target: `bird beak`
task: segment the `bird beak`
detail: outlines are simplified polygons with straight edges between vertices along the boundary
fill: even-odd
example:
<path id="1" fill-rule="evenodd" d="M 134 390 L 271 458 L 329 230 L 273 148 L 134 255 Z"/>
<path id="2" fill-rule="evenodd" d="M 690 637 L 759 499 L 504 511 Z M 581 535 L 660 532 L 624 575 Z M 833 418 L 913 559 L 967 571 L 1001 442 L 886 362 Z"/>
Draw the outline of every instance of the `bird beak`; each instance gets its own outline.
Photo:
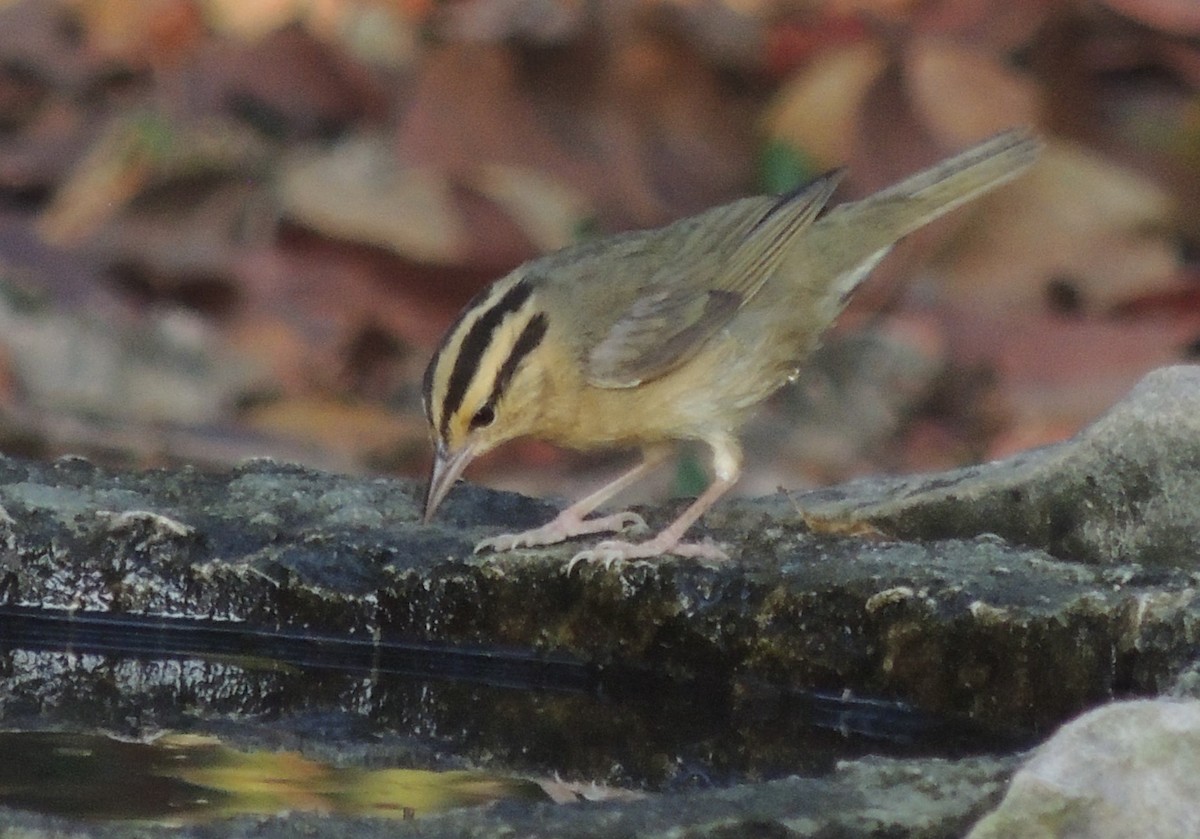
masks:
<path id="1" fill-rule="evenodd" d="M 427 490 L 424 509 L 423 522 L 427 524 L 447 494 L 475 455 L 475 447 L 468 445 L 451 455 L 443 445 L 439 443 L 436 448 L 435 458 Z"/>

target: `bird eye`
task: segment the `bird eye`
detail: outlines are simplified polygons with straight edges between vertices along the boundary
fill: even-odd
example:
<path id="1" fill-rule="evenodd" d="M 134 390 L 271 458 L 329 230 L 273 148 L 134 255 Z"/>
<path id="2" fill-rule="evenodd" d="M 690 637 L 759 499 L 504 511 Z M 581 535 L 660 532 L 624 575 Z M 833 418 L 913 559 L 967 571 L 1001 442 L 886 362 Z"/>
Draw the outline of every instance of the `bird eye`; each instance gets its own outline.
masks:
<path id="1" fill-rule="evenodd" d="M 468 426 L 472 429 L 488 426 L 494 421 L 495 417 L 494 409 L 489 405 L 484 405 L 475 413 Z"/>

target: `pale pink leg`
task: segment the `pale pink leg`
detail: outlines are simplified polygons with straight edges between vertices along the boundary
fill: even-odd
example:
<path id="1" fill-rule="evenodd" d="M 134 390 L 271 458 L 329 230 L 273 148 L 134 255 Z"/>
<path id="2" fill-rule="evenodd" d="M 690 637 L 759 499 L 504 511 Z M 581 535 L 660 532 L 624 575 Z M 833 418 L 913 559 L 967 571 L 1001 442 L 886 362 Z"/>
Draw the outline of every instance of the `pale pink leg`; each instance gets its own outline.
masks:
<path id="1" fill-rule="evenodd" d="M 684 534 L 712 505 L 736 483 L 740 474 L 741 450 L 736 440 L 726 437 L 708 441 L 712 449 L 715 478 L 706 490 L 677 518 L 654 538 L 642 543 L 633 543 L 622 541 L 603 541 L 594 548 L 577 553 L 566 567 L 568 573 L 580 562 L 599 562 L 607 568 L 614 564 L 634 559 L 649 559 L 668 554 L 719 561 L 728 560 L 728 555 L 714 543 L 685 543 L 681 541 Z"/>
<path id="2" fill-rule="evenodd" d="M 646 529 L 646 524 L 640 515 L 627 511 L 590 519 L 585 517 L 615 495 L 634 483 L 665 460 L 667 449 L 652 449 L 643 453 L 642 460 L 635 466 L 595 492 L 565 509 L 553 520 L 544 526 L 520 533 L 499 535 L 482 540 L 474 548 L 476 553 L 486 550 L 502 552 L 524 547 L 542 546 L 559 543 L 575 536 L 606 532 L 619 532 L 632 527 Z"/>

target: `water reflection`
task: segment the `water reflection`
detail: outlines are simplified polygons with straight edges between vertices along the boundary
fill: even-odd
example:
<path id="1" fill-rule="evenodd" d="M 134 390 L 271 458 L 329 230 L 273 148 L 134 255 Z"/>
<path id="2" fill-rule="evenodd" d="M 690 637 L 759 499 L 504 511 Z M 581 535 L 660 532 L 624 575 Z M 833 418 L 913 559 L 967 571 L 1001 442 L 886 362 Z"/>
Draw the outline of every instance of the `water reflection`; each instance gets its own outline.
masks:
<path id="1" fill-rule="evenodd" d="M 69 729 L 84 732 L 108 731 L 139 738 L 149 731 L 213 732 L 214 720 L 241 724 L 241 731 L 286 731 L 292 738 L 321 742 L 403 740 L 406 768 L 435 769 L 463 766 L 657 791 L 830 771 L 836 761 L 868 754 L 953 756 L 1013 748 L 1019 741 L 962 721 L 931 717 L 894 703 L 785 691 L 749 684 L 669 684 L 644 673 L 593 670 L 571 659 L 516 650 L 428 645 L 261 630 L 214 622 L 55 614 L 9 609 L 0 613 L 0 725 L 12 729 Z"/>
<path id="2" fill-rule="evenodd" d="M 331 766 L 290 751 L 247 751 L 230 748 L 212 737 L 172 734 L 156 737 L 146 742 L 128 742 L 106 736 L 57 732 L 0 732 L 0 801 L 2 805 L 73 818 L 134 820 L 176 824 L 247 814 L 270 815 L 283 812 L 316 812 L 403 818 L 508 799 L 535 801 L 548 798 L 539 785 L 530 781 L 462 771 L 435 772 L 411 769 L 369 770 Z"/>

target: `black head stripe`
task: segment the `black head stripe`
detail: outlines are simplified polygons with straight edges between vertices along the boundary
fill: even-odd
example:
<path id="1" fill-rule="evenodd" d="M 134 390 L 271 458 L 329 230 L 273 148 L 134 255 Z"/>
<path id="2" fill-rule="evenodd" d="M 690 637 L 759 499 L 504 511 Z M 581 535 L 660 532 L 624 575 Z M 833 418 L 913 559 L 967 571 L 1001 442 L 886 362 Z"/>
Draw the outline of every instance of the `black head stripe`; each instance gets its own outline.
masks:
<path id="1" fill-rule="evenodd" d="M 543 312 L 539 312 L 528 321 L 497 374 L 493 387 L 486 404 L 495 407 L 523 360 L 540 345 L 547 331 L 547 318 Z"/>
<path id="2" fill-rule="evenodd" d="M 448 381 L 440 419 L 440 429 L 444 437 L 448 427 L 450 419 L 460 407 L 478 367 L 478 362 L 489 346 L 496 331 L 507 316 L 519 310 L 532 295 L 532 287 L 524 280 L 520 280 L 472 324 L 461 343 Z"/>
<path id="3" fill-rule="evenodd" d="M 432 394 L 435 371 L 440 359 L 441 353 L 441 348 L 438 348 L 430 359 L 424 372 L 422 384 L 422 401 L 427 419 L 432 423 Z"/>
<path id="4" fill-rule="evenodd" d="M 447 329 L 442 343 L 434 353 L 428 363 L 423 376 L 422 389 L 423 402 L 427 413 L 427 417 L 432 423 L 433 415 L 433 390 L 436 371 L 444 352 L 446 342 L 452 336 L 456 334 L 461 324 L 468 315 L 482 304 L 491 291 L 491 287 L 485 287 L 470 299 Z"/>

